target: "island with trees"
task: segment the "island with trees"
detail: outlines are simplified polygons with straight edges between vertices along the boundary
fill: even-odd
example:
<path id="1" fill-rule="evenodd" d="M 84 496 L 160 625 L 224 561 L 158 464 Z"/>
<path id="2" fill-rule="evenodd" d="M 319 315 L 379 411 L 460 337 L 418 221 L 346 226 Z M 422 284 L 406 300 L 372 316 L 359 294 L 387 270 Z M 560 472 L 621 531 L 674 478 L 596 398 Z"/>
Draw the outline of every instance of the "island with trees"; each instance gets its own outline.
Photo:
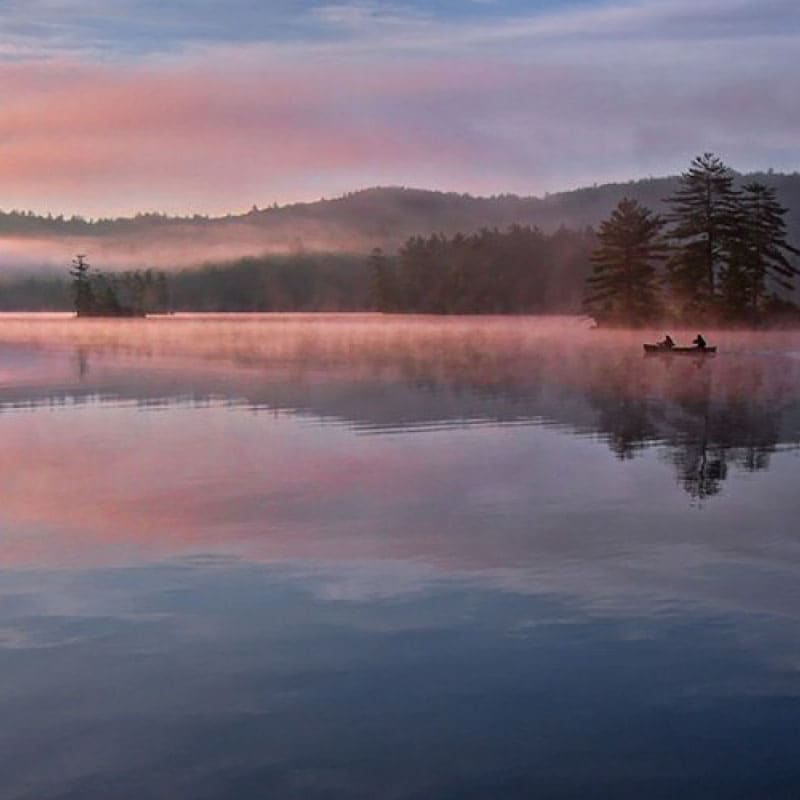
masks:
<path id="1" fill-rule="evenodd" d="M 164 312 L 168 306 L 168 286 L 165 273 L 151 270 L 139 270 L 107 275 L 92 268 L 84 254 L 74 256 L 69 273 L 72 278 L 72 297 L 77 317 L 144 317 L 147 313 Z"/>

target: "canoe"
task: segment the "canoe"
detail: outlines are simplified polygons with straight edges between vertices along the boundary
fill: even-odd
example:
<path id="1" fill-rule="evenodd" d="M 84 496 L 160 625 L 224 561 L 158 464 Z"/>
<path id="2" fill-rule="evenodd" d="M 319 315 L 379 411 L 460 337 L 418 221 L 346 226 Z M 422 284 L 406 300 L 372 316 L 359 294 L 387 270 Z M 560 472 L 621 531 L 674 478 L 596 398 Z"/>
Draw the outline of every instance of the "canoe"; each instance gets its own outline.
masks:
<path id="1" fill-rule="evenodd" d="M 645 354 L 676 355 L 711 355 L 716 353 L 716 346 L 710 347 L 708 346 L 702 349 L 697 347 L 680 347 L 676 346 L 671 348 L 667 348 L 656 344 L 643 344 Z"/>

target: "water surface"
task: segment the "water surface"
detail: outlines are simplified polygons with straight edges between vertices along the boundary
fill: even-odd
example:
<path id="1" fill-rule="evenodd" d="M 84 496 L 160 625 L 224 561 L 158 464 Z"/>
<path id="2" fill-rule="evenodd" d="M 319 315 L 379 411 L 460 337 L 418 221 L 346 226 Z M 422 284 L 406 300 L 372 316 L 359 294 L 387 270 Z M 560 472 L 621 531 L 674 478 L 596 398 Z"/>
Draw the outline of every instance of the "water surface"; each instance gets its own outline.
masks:
<path id="1" fill-rule="evenodd" d="M 365 315 L 271 315 L 262 317 L 192 317 L 104 322 L 52 317 L 0 317 L 0 776 L 3 798 L 174 798 L 797 797 L 800 793 L 800 540 L 796 522 L 800 508 L 800 334 L 707 333 L 721 349 L 715 359 L 643 358 L 640 343 L 663 332 L 601 332 L 578 320 L 397 318 Z"/>

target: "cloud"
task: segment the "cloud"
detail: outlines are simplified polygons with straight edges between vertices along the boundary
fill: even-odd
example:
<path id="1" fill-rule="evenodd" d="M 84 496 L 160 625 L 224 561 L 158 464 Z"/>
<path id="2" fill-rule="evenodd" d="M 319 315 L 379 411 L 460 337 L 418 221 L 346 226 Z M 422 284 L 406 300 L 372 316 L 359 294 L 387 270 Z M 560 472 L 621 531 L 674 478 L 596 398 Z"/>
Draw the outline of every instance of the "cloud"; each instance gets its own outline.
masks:
<path id="1" fill-rule="evenodd" d="M 264 43 L 353 45 L 355 40 L 365 47 L 430 47 L 435 41 L 451 49 L 467 43 L 483 44 L 511 40 L 574 37 L 581 41 L 597 37 L 650 36 L 686 39 L 795 32 L 800 12 L 793 0 L 665 0 L 537 4 L 533 11 L 529 4 L 513 2 L 470 3 L 390 2 L 315 2 L 311 0 L 254 4 L 248 0 L 229 0 L 225 5 L 211 0 L 198 0 L 192 4 L 158 3 L 153 0 L 16 0 L 0 6 L 0 24 L 5 40 L 42 52 L 69 50 L 105 51 L 116 55 L 178 50 L 192 43 Z"/>
<path id="2" fill-rule="evenodd" d="M 539 193 L 586 183 L 677 171 L 698 151 L 714 149 L 739 168 L 796 168 L 798 113 L 796 58 L 800 7 L 781 0 L 756 5 L 746 0 L 681 0 L 581 7 L 535 14 L 510 13 L 505 4 L 487 4 L 479 17 L 381 4 L 272 6 L 260 16 L 235 6 L 223 21 L 215 4 L 201 2 L 193 19 L 171 7 L 148 16 L 145 0 L 114 3 L 107 13 L 82 2 L 80 14 L 68 13 L 76 4 L 37 1 L 0 10 L 6 57 L 0 64 L 4 95 L 0 121 L 0 178 L 4 186 L 3 206 L 105 215 L 157 208 L 176 212 L 223 211 L 334 194 L 373 184 L 404 184 L 485 193 L 500 192 Z M 137 30 L 147 31 L 161 20 L 167 22 L 145 51 L 136 51 Z M 125 38 L 121 30 L 132 18 L 142 19 Z"/>

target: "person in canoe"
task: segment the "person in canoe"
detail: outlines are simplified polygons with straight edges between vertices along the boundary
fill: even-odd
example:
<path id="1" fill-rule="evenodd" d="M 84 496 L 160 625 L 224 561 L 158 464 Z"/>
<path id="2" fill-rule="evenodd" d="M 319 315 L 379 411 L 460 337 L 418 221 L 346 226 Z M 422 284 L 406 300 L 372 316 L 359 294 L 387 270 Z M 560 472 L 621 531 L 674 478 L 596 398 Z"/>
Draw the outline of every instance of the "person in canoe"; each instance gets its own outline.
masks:
<path id="1" fill-rule="evenodd" d="M 658 342 L 658 346 L 663 349 L 667 349 L 668 350 L 674 348 L 675 343 L 669 334 L 666 334 L 664 340 Z"/>
<path id="2" fill-rule="evenodd" d="M 705 350 L 707 347 L 707 343 L 702 334 L 698 333 L 697 337 L 693 340 L 692 344 L 696 346 L 700 350 Z"/>

